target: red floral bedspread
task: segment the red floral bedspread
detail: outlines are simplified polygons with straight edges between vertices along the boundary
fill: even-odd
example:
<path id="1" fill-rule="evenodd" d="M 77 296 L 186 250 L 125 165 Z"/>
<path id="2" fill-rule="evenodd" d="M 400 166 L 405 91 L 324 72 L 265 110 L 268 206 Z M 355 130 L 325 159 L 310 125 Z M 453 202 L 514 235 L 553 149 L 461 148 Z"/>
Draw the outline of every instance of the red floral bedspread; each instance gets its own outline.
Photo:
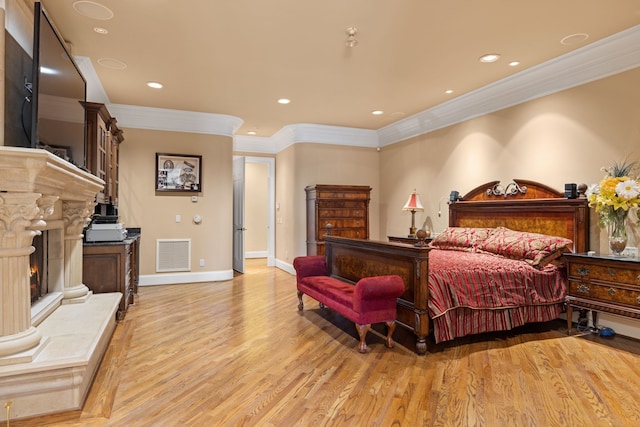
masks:
<path id="1" fill-rule="evenodd" d="M 552 320 L 558 317 L 566 292 L 566 281 L 564 269 L 553 265 L 548 265 L 541 269 L 535 268 L 523 261 L 509 259 L 490 254 L 434 249 L 429 253 L 429 313 L 434 325 L 434 339 L 439 342 L 470 334 L 511 329 L 529 322 L 539 322 Z"/>

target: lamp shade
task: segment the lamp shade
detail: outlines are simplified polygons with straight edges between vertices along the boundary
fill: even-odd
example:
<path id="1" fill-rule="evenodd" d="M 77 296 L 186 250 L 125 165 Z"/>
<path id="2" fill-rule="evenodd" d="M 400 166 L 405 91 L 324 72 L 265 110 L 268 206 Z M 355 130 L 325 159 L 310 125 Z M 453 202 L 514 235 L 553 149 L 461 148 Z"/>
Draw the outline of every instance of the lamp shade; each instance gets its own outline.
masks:
<path id="1" fill-rule="evenodd" d="M 409 211 L 423 211 L 424 209 L 419 197 L 419 195 L 415 189 L 414 190 L 410 195 L 406 203 L 402 209 L 402 210 Z"/>

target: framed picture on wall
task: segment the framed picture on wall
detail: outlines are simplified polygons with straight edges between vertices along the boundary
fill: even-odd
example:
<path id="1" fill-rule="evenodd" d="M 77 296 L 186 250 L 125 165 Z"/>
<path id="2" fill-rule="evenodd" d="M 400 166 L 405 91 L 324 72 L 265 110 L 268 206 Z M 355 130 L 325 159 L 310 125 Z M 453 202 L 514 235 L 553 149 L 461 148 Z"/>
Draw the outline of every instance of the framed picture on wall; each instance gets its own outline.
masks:
<path id="1" fill-rule="evenodd" d="M 202 191 L 202 185 L 201 181 L 202 173 L 202 156 L 198 155 L 189 155 L 160 153 L 156 153 L 156 191 L 183 192 L 198 192 Z"/>

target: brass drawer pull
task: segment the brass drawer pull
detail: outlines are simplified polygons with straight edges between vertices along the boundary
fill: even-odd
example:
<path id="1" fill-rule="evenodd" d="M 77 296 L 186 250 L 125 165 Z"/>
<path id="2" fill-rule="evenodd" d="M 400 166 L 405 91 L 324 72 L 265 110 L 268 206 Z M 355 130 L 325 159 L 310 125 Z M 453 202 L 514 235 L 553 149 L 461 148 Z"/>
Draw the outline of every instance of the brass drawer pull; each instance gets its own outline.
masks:
<path id="1" fill-rule="evenodd" d="M 584 284 L 580 284 L 579 286 L 578 284 L 577 291 L 579 292 L 588 294 L 590 292 L 590 288 L 589 286 Z"/>
<path id="2" fill-rule="evenodd" d="M 640 274 L 636 277 L 636 281 L 639 282 L 640 282 Z"/>
<path id="3" fill-rule="evenodd" d="M 614 297 L 613 296 L 615 295 L 616 291 L 614 288 L 609 288 L 608 292 L 610 296 Z"/>
<path id="4" fill-rule="evenodd" d="M 588 276 L 589 274 L 589 269 L 586 267 L 578 267 L 577 271 L 580 276 Z"/>
<path id="5" fill-rule="evenodd" d="M 640 296 L 638 296 L 637 299 L 638 304 L 640 304 Z"/>

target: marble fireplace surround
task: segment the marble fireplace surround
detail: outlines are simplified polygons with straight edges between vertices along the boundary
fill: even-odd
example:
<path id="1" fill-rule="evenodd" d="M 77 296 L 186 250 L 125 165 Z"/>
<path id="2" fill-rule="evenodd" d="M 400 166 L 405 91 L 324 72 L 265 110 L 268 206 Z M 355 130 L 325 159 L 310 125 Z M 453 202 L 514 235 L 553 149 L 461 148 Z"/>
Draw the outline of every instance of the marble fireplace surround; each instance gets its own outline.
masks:
<path id="1" fill-rule="evenodd" d="M 82 282 L 83 230 L 93 212 L 96 194 L 104 185 L 103 181 L 44 150 L 0 146 L 0 404 L 2 408 L 11 401 L 10 420 L 26 417 L 81 408 L 96 371 L 115 327 L 115 314 L 121 297 L 120 293 L 93 295 Z M 49 230 L 49 294 L 32 307 L 30 299 L 29 261 L 33 237 L 43 230 Z M 0 421 L 6 421 L 6 411 L 1 410 Z"/>

